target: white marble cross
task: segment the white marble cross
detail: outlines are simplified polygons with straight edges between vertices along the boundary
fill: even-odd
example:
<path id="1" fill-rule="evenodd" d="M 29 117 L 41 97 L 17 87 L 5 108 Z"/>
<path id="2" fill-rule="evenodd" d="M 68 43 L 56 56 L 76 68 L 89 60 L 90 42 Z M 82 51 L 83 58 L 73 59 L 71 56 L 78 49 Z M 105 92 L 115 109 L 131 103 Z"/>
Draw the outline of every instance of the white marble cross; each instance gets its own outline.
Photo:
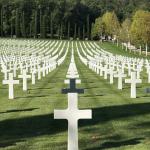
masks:
<path id="1" fill-rule="evenodd" d="M 81 119 L 90 119 L 92 118 L 92 114 L 91 110 L 79 110 L 78 107 L 78 94 L 76 93 L 68 93 L 68 109 L 64 110 L 54 110 L 54 119 L 67 119 L 68 121 L 68 150 L 78 150 L 78 120 Z"/>
<path id="2" fill-rule="evenodd" d="M 39 64 L 38 69 L 38 80 L 42 79 L 41 78 L 41 68 Z"/>
<path id="3" fill-rule="evenodd" d="M 117 72 L 112 69 L 114 68 L 110 68 L 109 70 L 110 80 L 110 84 L 113 84 L 114 82 L 113 77 L 114 79 L 114 74 Z"/>
<path id="4" fill-rule="evenodd" d="M 104 65 L 100 64 L 100 76 L 103 76 L 103 70 L 104 72 L 103 67 L 103 66 Z"/>
<path id="5" fill-rule="evenodd" d="M 126 74 L 122 73 L 121 69 L 118 73 L 119 74 L 116 74 L 113 76 L 118 78 L 118 89 L 121 90 L 122 90 L 122 86 L 123 78 L 127 77 L 126 76 Z"/>
<path id="6" fill-rule="evenodd" d="M 9 86 L 9 99 L 14 99 L 14 84 L 19 84 L 19 80 L 13 80 L 13 73 L 9 73 L 9 79 L 7 80 L 3 80 L 3 84 L 8 84 Z"/>
<path id="7" fill-rule="evenodd" d="M 107 79 L 109 71 L 108 66 L 106 65 L 103 67 L 105 68 L 104 73 L 104 79 Z"/>
<path id="8" fill-rule="evenodd" d="M 136 73 L 135 72 L 131 72 L 131 79 L 125 79 L 125 83 L 130 83 L 131 85 L 131 98 L 136 98 L 136 84 L 138 83 L 142 83 L 142 80 L 140 79 L 136 79 Z"/>
<path id="9" fill-rule="evenodd" d="M 16 77 L 17 67 L 17 63 L 15 63 L 13 67 L 13 73 L 14 77 Z"/>
<path id="10" fill-rule="evenodd" d="M 150 83 L 150 70 L 147 71 L 148 77 L 148 83 Z"/>
<path id="11" fill-rule="evenodd" d="M 45 62 L 42 67 L 42 73 L 44 78 L 46 75 L 46 71 L 45 73 L 46 69 Z"/>
<path id="12" fill-rule="evenodd" d="M 32 82 L 33 86 L 34 85 L 36 80 L 35 79 L 36 74 L 35 76 L 36 72 L 35 70 L 32 70 L 31 74 L 32 78 L 31 76 Z"/>
<path id="13" fill-rule="evenodd" d="M 99 69 L 100 71 L 99 66 L 99 62 L 97 62 L 96 65 L 96 73 L 99 74 Z"/>
<path id="14" fill-rule="evenodd" d="M 3 65 L 1 72 L 5 73 L 4 74 L 4 80 L 7 80 L 7 75 L 10 71 L 10 69 L 9 71 L 5 65 Z"/>
<path id="15" fill-rule="evenodd" d="M 31 78 L 31 75 L 27 75 L 27 73 L 25 69 L 23 69 L 23 71 L 22 75 L 19 75 L 18 78 L 22 78 L 23 80 L 23 91 L 27 91 L 27 79 Z"/>

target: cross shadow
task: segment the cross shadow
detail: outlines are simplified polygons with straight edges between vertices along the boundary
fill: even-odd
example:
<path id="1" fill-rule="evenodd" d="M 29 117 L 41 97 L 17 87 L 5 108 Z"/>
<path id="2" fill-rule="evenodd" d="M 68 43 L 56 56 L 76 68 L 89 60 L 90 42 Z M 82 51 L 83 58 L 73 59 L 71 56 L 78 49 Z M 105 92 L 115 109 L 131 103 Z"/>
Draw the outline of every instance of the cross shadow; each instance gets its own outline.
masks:
<path id="1" fill-rule="evenodd" d="M 120 141 L 107 142 L 103 143 L 100 147 L 98 147 L 87 149 L 85 150 L 100 150 L 112 148 L 115 148 L 123 146 L 135 145 L 141 143 L 141 140 L 145 139 L 143 138 L 134 138 L 132 139 Z"/>
<path id="2" fill-rule="evenodd" d="M 29 91 L 36 90 L 46 90 L 53 89 L 53 87 L 49 87 L 51 88 L 40 88 L 28 89 Z"/>
<path id="3" fill-rule="evenodd" d="M 132 87 L 129 86 L 128 87 L 124 87 L 121 89 L 130 89 Z M 141 86 L 137 86 L 136 89 L 141 89 L 142 87 Z"/>
<path id="4" fill-rule="evenodd" d="M 135 98 L 149 98 L 150 96 L 150 95 L 145 95 L 143 96 L 139 96 Z"/>
<path id="5" fill-rule="evenodd" d="M 96 83 L 93 81 L 89 81 L 88 83 Z M 83 81 L 82 83 L 86 83 L 88 82 Z"/>
<path id="6" fill-rule="evenodd" d="M 36 96 L 31 96 L 21 97 L 17 97 L 14 99 L 29 99 L 39 97 L 49 97 L 51 95 L 38 95 Z"/>
<path id="7" fill-rule="evenodd" d="M 93 89 L 98 88 L 100 87 L 87 87 L 89 88 L 84 88 L 85 90 L 88 89 Z"/>
<path id="8" fill-rule="evenodd" d="M 82 97 L 93 97 L 94 96 L 99 97 L 100 96 L 104 96 L 104 94 L 97 94 L 93 95 L 89 95 L 81 96 Z"/>
<path id="9" fill-rule="evenodd" d="M 38 108 L 30 108 L 28 109 L 20 109 L 8 110 L 5 112 L 0 112 L 0 114 L 10 113 L 17 112 L 22 112 L 33 111 L 37 109 L 40 109 Z"/>

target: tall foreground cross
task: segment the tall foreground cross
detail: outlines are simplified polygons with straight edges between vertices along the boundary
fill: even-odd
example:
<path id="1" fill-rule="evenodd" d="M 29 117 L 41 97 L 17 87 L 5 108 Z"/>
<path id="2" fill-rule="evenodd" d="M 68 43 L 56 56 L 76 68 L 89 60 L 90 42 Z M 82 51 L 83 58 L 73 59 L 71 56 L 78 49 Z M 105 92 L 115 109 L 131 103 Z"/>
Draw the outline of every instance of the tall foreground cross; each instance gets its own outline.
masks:
<path id="1" fill-rule="evenodd" d="M 9 73 L 9 79 L 7 80 L 3 80 L 3 84 L 8 84 L 9 86 L 9 99 L 14 99 L 14 84 L 19 84 L 19 80 L 14 80 L 13 77 L 13 73 Z"/>
<path id="2" fill-rule="evenodd" d="M 92 114 L 91 110 L 79 110 L 78 107 L 78 93 L 84 93 L 84 90 L 82 89 L 76 89 L 76 79 L 70 79 L 70 88 L 68 89 L 63 89 L 62 92 L 64 94 L 68 94 L 68 108 L 64 110 L 54 110 L 54 119 L 67 119 L 68 121 L 68 150 L 78 150 L 78 120 L 81 119 L 90 119 L 92 118 Z"/>

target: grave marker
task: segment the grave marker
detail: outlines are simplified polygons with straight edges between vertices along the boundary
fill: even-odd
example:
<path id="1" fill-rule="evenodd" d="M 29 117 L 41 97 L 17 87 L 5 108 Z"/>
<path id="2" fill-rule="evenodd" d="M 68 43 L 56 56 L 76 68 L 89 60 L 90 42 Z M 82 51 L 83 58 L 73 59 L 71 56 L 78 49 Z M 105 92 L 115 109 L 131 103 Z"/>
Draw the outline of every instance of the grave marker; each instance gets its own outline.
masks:
<path id="1" fill-rule="evenodd" d="M 141 79 L 137 79 L 136 77 L 136 73 L 135 72 L 131 72 L 131 79 L 125 79 L 125 83 L 130 83 L 131 85 L 131 98 L 136 98 L 136 84 L 138 83 L 142 83 L 142 80 Z"/>
<path id="2" fill-rule="evenodd" d="M 9 79 L 7 80 L 3 80 L 3 84 L 8 84 L 9 88 L 9 99 L 14 99 L 14 86 L 15 84 L 19 84 L 19 80 L 14 80 L 13 77 L 13 73 L 9 73 Z"/>
<path id="3" fill-rule="evenodd" d="M 27 73 L 25 69 L 23 69 L 23 71 L 22 75 L 19 75 L 18 78 L 22 78 L 23 80 L 23 91 L 27 91 L 27 79 L 30 79 L 31 77 L 31 75 L 27 75 Z"/>

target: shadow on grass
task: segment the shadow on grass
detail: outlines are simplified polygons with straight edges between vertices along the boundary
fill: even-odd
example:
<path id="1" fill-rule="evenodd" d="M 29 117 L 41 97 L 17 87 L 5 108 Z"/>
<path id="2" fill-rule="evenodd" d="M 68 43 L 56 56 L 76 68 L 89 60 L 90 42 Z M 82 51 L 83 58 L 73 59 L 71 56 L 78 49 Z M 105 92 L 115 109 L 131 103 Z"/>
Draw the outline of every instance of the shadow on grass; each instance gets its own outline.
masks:
<path id="1" fill-rule="evenodd" d="M 104 123 L 108 121 L 120 119 L 128 117 L 134 117 L 139 115 L 150 114 L 150 103 L 139 103 L 135 104 L 123 105 L 112 106 L 108 106 L 100 108 L 96 108 L 92 109 L 92 114 L 93 114 L 92 118 L 94 119 L 88 120 L 80 120 L 79 123 L 80 126 L 90 125 L 94 125 L 98 123 Z"/>
<path id="2" fill-rule="evenodd" d="M 148 95 L 140 96 L 136 97 L 138 98 L 149 98 L 150 96 L 150 95 L 146 94 Z"/>
<path id="3" fill-rule="evenodd" d="M 23 118 L 12 119 L 8 119 L 0 122 L 0 147 L 9 146 L 14 145 L 17 141 L 22 140 L 24 140 L 31 137 L 34 137 L 42 135 L 49 135 L 59 133 L 64 131 L 67 130 L 67 121 L 63 120 L 54 120 L 54 118 L 53 114 L 46 114 L 48 115 L 43 115 L 27 117 Z M 14 144 L 13 142 L 14 140 Z M 12 142 L 9 142 L 10 141 Z"/>
<path id="4" fill-rule="evenodd" d="M 90 87 L 84 88 L 85 90 L 90 89 L 100 88 L 96 86 L 93 87 Z"/>
<path id="5" fill-rule="evenodd" d="M 123 87 L 123 89 L 130 89 L 132 87 L 129 86 L 127 87 Z M 137 86 L 136 89 L 141 89 L 143 87 L 141 86 Z"/>
<path id="6" fill-rule="evenodd" d="M 7 141 L 0 141 L 0 148 L 4 148 L 10 146 L 15 146 L 16 144 L 16 143 L 20 142 L 24 142 L 24 140 L 12 140 L 14 139 Z"/>
<path id="7" fill-rule="evenodd" d="M 126 146 L 139 144 L 142 139 L 143 141 L 143 138 L 135 138 L 131 139 L 120 141 L 106 142 L 101 145 L 101 146 L 93 148 L 87 149 L 85 150 L 100 150 L 112 148 L 118 148 L 116 147 Z"/>
<path id="8" fill-rule="evenodd" d="M 142 128 L 150 128 L 150 120 L 149 122 L 144 122 L 136 125 L 139 127 Z M 150 135 L 149 136 L 150 138 Z"/>
<path id="9" fill-rule="evenodd" d="M 66 120 L 54 120 L 54 115 L 52 114 L 45 114 L 47 115 L 31 116 L 23 118 L 8 119 L 6 120 L 0 121 L 0 139 L 1 145 L 3 145 L 2 141 L 6 139 L 8 140 L 8 141 L 13 139 L 16 140 L 23 140 L 31 137 L 35 137 L 41 135 L 50 135 L 58 133 L 65 131 L 67 131 L 67 128 L 68 124 Z M 115 106 L 111 106 L 93 109 L 93 119 L 89 120 L 80 120 L 79 123 L 79 127 L 87 126 L 91 126 L 101 123 L 105 123 L 108 121 L 112 121 L 116 119 L 124 118 L 129 117 L 134 117 L 139 115 L 150 114 L 150 103 L 140 103 L 138 104 L 123 105 Z M 130 139 L 130 140 L 118 142 L 119 143 L 106 143 L 101 147 L 109 147 L 109 145 L 115 146 L 119 145 L 137 143 L 138 139 Z"/>
<path id="10" fill-rule="evenodd" d="M 48 88 L 38 88 L 28 89 L 29 91 L 36 90 L 49 90 L 54 88 L 52 87 Z"/>
<path id="11" fill-rule="evenodd" d="M 33 111 L 37 109 L 40 109 L 38 108 L 30 108 L 28 109 L 18 109 L 8 110 L 4 112 L 0 112 L 0 114 L 10 113 L 17 112 L 22 112 Z"/>
<path id="12" fill-rule="evenodd" d="M 94 97 L 92 96 L 100 97 L 105 95 L 103 94 L 97 94 L 93 95 L 85 95 L 80 97 Z"/>
<path id="13" fill-rule="evenodd" d="M 0 88 L 0 90 L 5 90 L 9 88 L 7 88 Z"/>
<path id="14" fill-rule="evenodd" d="M 28 96 L 22 97 L 18 97 L 14 98 L 17 100 L 18 99 L 28 99 L 40 97 L 49 97 L 51 95 L 40 95 L 34 96 L 36 95 L 32 96 Z"/>

